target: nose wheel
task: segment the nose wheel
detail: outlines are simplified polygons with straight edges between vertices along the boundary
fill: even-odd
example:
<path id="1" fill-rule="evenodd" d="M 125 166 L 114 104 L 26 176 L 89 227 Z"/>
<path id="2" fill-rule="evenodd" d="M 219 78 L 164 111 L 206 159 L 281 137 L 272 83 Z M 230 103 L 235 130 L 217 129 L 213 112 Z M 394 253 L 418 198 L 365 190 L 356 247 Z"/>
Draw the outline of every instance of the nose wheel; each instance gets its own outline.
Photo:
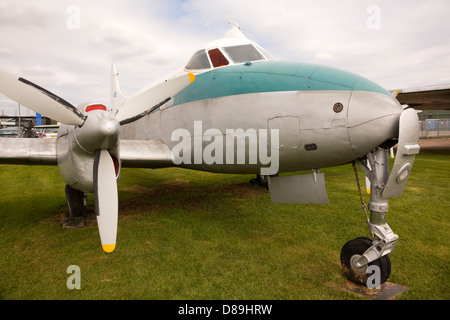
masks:
<path id="1" fill-rule="evenodd" d="M 371 247 L 373 246 L 373 241 L 366 237 L 360 237 L 347 242 L 342 248 L 340 256 L 341 264 L 346 275 L 349 280 L 357 284 L 366 286 L 368 278 L 371 276 L 371 272 L 368 273 L 369 266 L 377 266 L 379 269 L 379 283 L 382 284 L 388 279 L 391 273 L 391 263 L 387 254 L 365 265 L 359 265 L 358 262 L 363 254 Z"/>

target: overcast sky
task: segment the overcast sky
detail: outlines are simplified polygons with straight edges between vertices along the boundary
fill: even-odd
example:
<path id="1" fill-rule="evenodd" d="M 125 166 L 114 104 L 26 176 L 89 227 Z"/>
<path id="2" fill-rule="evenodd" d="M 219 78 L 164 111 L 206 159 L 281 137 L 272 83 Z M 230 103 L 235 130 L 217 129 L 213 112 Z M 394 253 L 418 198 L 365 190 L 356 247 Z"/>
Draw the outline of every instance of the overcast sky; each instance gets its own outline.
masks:
<path id="1" fill-rule="evenodd" d="M 278 59 L 325 64 L 362 75 L 389 89 L 403 88 L 450 83 L 450 18 L 450 1 L 446 0 L 308 0 L 128 0 L 124 1 L 90 0 L 0 0 L 0 68 L 28 79 L 53 92 L 75 105 L 84 102 L 99 102 L 109 105 L 110 65 L 114 61 L 120 75 L 121 90 L 128 96 L 185 64 L 193 53 L 208 42 L 222 37 L 230 27 L 228 20 L 236 20 L 246 36 L 264 47 Z M 17 108 L 17 104 L 0 94 L 0 111 L 7 107 Z"/>

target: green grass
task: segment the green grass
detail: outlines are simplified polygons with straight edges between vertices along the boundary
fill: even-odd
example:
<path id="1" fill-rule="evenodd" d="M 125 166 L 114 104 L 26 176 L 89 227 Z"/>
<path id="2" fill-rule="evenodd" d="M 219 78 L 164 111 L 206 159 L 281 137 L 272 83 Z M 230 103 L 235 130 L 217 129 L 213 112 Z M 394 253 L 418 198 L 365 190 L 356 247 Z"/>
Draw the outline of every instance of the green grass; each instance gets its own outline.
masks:
<path id="1" fill-rule="evenodd" d="M 111 255 L 102 251 L 96 225 L 74 230 L 63 229 L 60 224 L 66 210 L 63 182 L 56 167 L 1 166 L 0 173 L 0 299 L 363 299 L 344 289 L 346 280 L 340 266 L 339 256 L 342 245 L 352 238 L 369 235 L 360 203 L 351 165 L 320 170 L 325 173 L 330 205 L 273 204 L 266 189 L 248 184 L 251 175 L 222 175 L 178 169 L 123 169 L 119 183 L 120 210 L 117 248 Z M 422 154 L 416 158 L 412 174 L 403 195 L 390 201 L 388 224 L 400 237 L 395 251 L 391 254 L 392 270 L 390 281 L 410 287 L 397 299 L 449 299 L 450 228 L 450 159 L 448 155 Z M 81 268 L 81 290 L 69 290 L 65 284 L 69 275 L 65 271 L 72 264 Z M 89 206 L 93 207 L 93 200 L 89 197 Z"/>

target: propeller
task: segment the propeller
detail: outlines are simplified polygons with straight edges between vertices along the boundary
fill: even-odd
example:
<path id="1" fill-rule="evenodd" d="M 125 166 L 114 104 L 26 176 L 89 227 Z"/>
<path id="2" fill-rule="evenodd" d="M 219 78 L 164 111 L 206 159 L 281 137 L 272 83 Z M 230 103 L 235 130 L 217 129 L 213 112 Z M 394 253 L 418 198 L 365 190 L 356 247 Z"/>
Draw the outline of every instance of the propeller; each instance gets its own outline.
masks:
<path id="1" fill-rule="evenodd" d="M 75 107 L 63 99 L 43 88 L 21 77 L 18 78 L 0 69 L 0 92 L 17 102 L 36 112 L 43 114 L 62 123 L 73 125 L 82 125 L 85 119 L 85 115 Z"/>
<path id="2" fill-rule="evenodd" d="M 90 104 L 86 106 L 83 112 L 68 102 L 47 90 L 25 79 L 14 76 L 0 69 L 0 92 L 26 107 L 62 123 L 69 125 L 75 125 L 75 132 L 77 141 L 83 149 L 91 153 L 95 153 L 93 176 L 93 185 L 98 226 L 103 250 L 111 253 L 115 248 L 116 244 L 118 217 L 118 204 L 117 181 L 119 160 L 111 156 L 109 149 L 118 149 L 119 141 L 120 125 L 132 122 L 156 110 L 193 82 L 196 77 L 192 74 L 186 74 L 164 81 L 153 87 L 129 98 L 125 97 L 119 89 L 116 68 L 112 65 L 111 89 L 113 109 L 109 112 L 105 106 L 97 104 Z"/>
<path id="3" fill-rule="evenodd" d="M 139 94 L 130 97 L 122 108 L 118 108 L 116 117 L 121 124 L 124 124 L 132 122 L 149 113 L 155 110 L 168 101 L 173 96 L 173 92 L 179 93 L 190 84 L 195 81 L 195 77 L 191 72 L 185 76 L 174 78 L 163 82 Z"/>
<path id="4" fill-rule="evenodd" d="M 103 250 L 107 252 L 111 252 L 115 249 L 117 232 L 118 210 L 118 197 L 116 179 L 115 166 L 112 158 L 107 150 L 97 150 L 94 163 L 94 191 L 95 203 L 97 214 L 97 221 Z"/>

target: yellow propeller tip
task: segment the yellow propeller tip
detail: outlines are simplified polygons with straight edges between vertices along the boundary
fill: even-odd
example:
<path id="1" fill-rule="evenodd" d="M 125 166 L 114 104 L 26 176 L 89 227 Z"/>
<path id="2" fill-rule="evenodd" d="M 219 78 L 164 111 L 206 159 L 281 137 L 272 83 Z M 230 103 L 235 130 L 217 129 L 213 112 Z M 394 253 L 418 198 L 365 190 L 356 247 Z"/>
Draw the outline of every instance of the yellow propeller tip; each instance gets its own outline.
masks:
<path id="1" fill-rule="evenodd" d="M 194 74 L 190 73 L 188 75 L 191 83 L 193 83 L 194 82 L 196 77 L 195 76 Z"/>
<path id="2" fill-rule="evenodd" d="M 114 244 L 105 244 L 107 245 L 102 245 L 102 247 L 104 251 L 109 253 L 114 251 L 116 245 Z"/>

